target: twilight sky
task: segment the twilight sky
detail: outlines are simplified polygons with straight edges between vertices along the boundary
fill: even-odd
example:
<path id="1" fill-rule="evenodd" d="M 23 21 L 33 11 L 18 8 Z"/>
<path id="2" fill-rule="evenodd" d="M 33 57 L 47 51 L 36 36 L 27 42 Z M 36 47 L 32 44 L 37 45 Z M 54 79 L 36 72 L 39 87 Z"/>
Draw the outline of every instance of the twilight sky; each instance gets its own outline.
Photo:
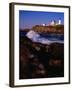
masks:
<path id="1" fill-rule="evenodd" d="M 57 23 L 60 18 L 62 22 L 63 25 L 64 21 L 64 13 L 54 12 L 48 12 L 34 11 L 28 11 L 20 10 L 19 13 L 19 28 L 22 29 L 28 28 L 32 28 L 32 26 L 36 25 L 40 25 L 45 23 L 45 24 L 49 25 L 47 24 L 49 23 L 53 20 L 55 20 Z"/>

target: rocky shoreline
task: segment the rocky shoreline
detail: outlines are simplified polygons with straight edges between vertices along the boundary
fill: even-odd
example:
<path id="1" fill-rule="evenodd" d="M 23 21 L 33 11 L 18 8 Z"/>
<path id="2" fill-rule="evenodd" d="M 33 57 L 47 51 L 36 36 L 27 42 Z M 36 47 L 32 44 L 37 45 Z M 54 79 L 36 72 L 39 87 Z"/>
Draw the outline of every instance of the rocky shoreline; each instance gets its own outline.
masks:
<path id="1" fill-rule="evenodd" d="M 44 26 L 40 25 L 36 25 L 34 26 L 30 29 L 29 28 L 23 29 L 25 30 L 20 29 L 20 31 L 24 31 L 27 32 L 31 30 L 35 30 L 34 31 L 39 33 L 43 33 L 48 34 L 46 33 L 50 34 L 54 33 L 52 34 L 64 34 L 64 25 L 60 25 L 50 26 Z"/>
<path id="2" fill-rule="evenodd" d="M 25 36 L 24 37 L 20 37 L 20 69 L 19 67 L 20 71 L 19 69 L 20 73 L 19 77 L 20 79 L 24 79 L 39 78 L 43 78 L 58 77 L 63 77 L 64 75 L 64 44 L 57 43 L 53 43 L 49 45 L 45 44 L 37 43 L 38 42 L 33 42 L 28 38 Z"/>

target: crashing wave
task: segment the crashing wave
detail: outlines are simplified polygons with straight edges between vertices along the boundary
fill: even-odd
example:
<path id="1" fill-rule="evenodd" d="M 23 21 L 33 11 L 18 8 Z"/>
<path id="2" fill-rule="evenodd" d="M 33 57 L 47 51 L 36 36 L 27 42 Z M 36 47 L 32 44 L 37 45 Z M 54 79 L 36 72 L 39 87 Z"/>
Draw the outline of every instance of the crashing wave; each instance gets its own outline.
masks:
<path id="1" fill-rule="evenodd" d="M 46 38 L 42 37 L 36 32 L 32 30 L 31 30 L 26 34 L 27 38 L 31 39 L 33 42 L 38 42 L 44 44 L 59 43 L 65 43 L 63 41 L 59 40 L 50 40 Z"/>

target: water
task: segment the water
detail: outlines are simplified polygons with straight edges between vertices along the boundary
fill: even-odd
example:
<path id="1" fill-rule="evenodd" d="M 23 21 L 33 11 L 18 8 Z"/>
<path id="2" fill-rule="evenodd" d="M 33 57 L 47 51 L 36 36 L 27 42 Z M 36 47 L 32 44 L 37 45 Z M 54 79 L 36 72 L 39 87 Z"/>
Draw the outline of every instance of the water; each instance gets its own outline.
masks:
<path id="1" fill-rule="evenodd" d="M 64 34 L 40 34 L 42 38 L 43 37 L 46 38 L 50 40 L 60 40 L 64 41 Z"/>
<path id="2" fill-rule="evenodd" d="M 20 32 L 20 36 L 23 37 L 27 34 L 27 32 L 21 31 Z"/>
<path id="3" fill-rule="evenodd" d="M 43 44 L 50 44 L 56 42 L 60 43 L 64 43 L 64 34 L 48 34 L 42 33 L 38 33 L 34 31 L 31 31 L 30 29 L 30 31 L 26 33 L 27 32 L 22 31 L 24 32 L 20 32 L 20 35 L 23 36 L 21 37 L 26 36 L 34 42 L 39 42 Z"/>

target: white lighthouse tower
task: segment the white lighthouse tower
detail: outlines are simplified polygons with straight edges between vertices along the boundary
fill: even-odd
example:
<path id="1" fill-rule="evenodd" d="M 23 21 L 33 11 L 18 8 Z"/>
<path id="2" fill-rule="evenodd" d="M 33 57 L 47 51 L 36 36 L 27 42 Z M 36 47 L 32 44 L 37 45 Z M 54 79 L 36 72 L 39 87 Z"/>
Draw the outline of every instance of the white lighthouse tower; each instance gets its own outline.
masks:
<path id="1" fill-rule="evenodd" d="M 61 25 L 61 20 L 60 18 L 58 24 Z"/>

